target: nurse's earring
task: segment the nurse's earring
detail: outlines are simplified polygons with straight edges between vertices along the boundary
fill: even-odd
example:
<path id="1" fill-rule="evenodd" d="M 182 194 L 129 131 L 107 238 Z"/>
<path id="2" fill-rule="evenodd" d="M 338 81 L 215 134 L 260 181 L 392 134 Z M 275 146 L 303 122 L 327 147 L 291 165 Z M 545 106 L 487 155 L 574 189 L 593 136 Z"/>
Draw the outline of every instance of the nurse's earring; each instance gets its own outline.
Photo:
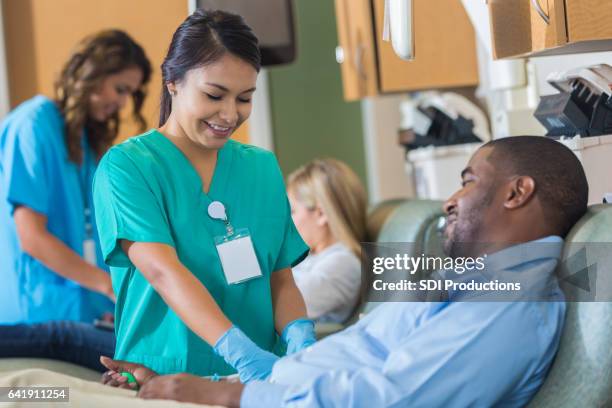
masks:
<path id="1" fill-rule="evenodd" d="M 169 84 L 167 88 L 168 91 L 171 96 L 174 97 L 177 95 L 177 91 L 174 85 L 175 84 Z"/>

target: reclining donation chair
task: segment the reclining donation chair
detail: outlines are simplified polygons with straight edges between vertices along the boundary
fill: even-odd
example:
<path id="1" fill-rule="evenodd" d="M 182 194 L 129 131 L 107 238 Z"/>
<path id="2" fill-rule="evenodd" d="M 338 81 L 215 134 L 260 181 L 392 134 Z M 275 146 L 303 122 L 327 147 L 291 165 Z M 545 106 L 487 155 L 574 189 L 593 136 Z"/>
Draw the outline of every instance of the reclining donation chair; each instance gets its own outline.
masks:
<path id="1" fill-rule="evenodd" d="M 572 229 L 566 240 L 564 248 L 564 259 L 581 243 L 590 243 L 596 247 L 594 252 L 604 252 L 603 259 L 588 259 L 589 263 L 597 263 L 597 279 L 590 275 L 591 292 L 574 288 L 568 298 L 566 319 L 559 349 L 545 383 L 527 407 L 531 408 L 584 407 L 612 407 L 612 302 L 593 302 L 593 289 L 602 292 L 601 299 L 610 300 L 612 292 L 612 212 L 612 204 L 590 206 L 587 213 Z M 393 211 L 386 210 L 388 214 L 375 238 L 379 242 L 414 242 L 414 254 L 441 255 L 440 221 L 442 217 L 441 202 L 420 200 L 396 203 Z M 366 303 L 361 308 L 361 313 L 366 312 L 376 305 Z M 562 273 L 559 280 L 565 280 Z"/>
<path id="2" fill-rule="evenodd" d="M 612 302 L 591 302 L 572 302 L 568 303 L 565 325 L 558 352 L 545 383 L 528 406 L 530 408 L 575 407 L 607 407 L 612 405 Z M 590 206 L 587 214 L 574 226 L 566 240 L 565 251 L 572 248 L 572 243 L 604 243 L 609 244 L 604 249 L 612 248 L 612 204 Z M 598 279 L 590 284 L 604 283 L 608 292 L 605 296 L 610 297 L 610 286 L 605 285 L 612 275 L 610 257 L 600 261 L 597 269 Z M 578 290 L 572 298 L 579 301 L 591 299 L 588 293 Z"/>

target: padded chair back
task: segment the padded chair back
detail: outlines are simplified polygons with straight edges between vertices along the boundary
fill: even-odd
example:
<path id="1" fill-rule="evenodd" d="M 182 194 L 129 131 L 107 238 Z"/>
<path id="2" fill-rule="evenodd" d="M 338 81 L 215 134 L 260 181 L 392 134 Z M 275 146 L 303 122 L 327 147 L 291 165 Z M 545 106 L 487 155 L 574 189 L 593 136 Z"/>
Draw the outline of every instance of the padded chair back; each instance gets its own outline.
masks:
<path id="1" fill-rule="evenodd" d="M 376 242 L 379 235 L 385 223 L 393 211 L 398 207 L 407 201 L 404 199 L 394 199 L 381 202 L 371 208 L 368 214 L 366 224 L 366 242 Z"/>
<path id="2" fill-rule="evenodd" d="M 401 242 L 416 243 L 416 249 L 421 250 L 423 246 L 423 239 L 425 232 L 433 220 L 438 218 L 443 212 L 442 207 L 443 202 L 434 200 L 407 200 L 396 207 L 388 216 L 385 221 L 377 238 L 377 242 Z"/>
<path id="3" fill-rule="evenodd" d="M 607 407 L 612 405 L 612 302 L 568 302 L 564 329 L 557 355 L 545 382 L 542 387 L 528 406 L 530 408 L 575 407 Z M 566 239 L 565 256 L 572 243 L 612 243 L 612 205 L 597 205 L 589 208 L 588 212 L 574 227 Z M 597 269 L 597 274 L 611 274 L 610 262 L 604 260 Z M 579 292 L 576 300 L 581 300 Z"/>
<path id="4" fill-rule="evenodd" d="M 382 226 L 376 238 L 376 242 L 381 243 L 411 243 L 412 255 L 420 255 L 424 250 L 424 239 L 433 222 L 436 222 L 442 213 L 442 202 L 433 200 L 407 200 L 401 201 L 393 200 L 393 201 L 382 203 L 380 207 L 387 217 L 383 220 L 379 218 L 378 222 L 382 222 Z M 361 308 L 359 308 L 357 316 L 367 313 L 380 304 L 377 302 L 364 302 Z M 368 289 L 370 286 L 370 273 L 364 279 Z M 418 279 L 418 276 L 409 276 L 408 274 L 407 278 L 414 279 Z M 366 292 L 364 297 L 367 298 Z M 391 211 L 388 207 L 392 207 Z"/>
<path id="5" fill-rule="evenodd" d="M 545 408 L 577 406 L 592 407 L 612 407 L 612 302 L 568 302 L 566 319 L 559 349 L 545 382 L 532 401 L 528 404 L 528 408 Z M 415 242 L 415 250 L 422 251 L 429 255 L 443 255 L 440 234 L 441 202 L 421 200 L 403 202 L 390 212 L 383 224 L 377 239 L 378 242 Z M 564 260 L 576 243 L 612 243 L 612 204 L 591 206 L 586 214 L 573 228 L 566 239 L 564 251 Z M 599 263 L 598 274 L 612 274 L 612 265 L 610 261 Z M 377 305 L 373 301 L 362 307 L 362 312 L 367 312 Z M 582 299 L 578 291 L 577 300 L 590 299 L 586 293 Z"/>

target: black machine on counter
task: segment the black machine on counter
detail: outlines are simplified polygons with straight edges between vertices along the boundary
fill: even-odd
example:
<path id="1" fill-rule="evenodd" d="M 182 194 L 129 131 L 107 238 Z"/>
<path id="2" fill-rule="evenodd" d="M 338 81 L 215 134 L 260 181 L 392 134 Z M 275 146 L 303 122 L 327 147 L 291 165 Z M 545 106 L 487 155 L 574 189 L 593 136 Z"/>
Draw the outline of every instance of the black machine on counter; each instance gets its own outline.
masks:
<path id="1" fill-rule="evenodd" d="M 458 94 L 452 93 L 424 92 L 412 99 L 402 102 L 401 109 L 403 118 L 399 134 L 399 143 L 409 150 L 430 146 L 445 146 L 472 143 L 481 143 L 490 140 L 490 135 L 486 118 L 483 112 L 474 104 L 466 98 Z"/>
<path id="2" fill-rule="evenodd" d="M 560 73 L 552 73 L 546 81 L 559 91 L 559 94 L 543 96 L 534 115 L 547 130 L 547 136 L 568 136 L 579 135 L 583 137 L 612 134 L 612 67 L 606 64 L 601 64 Z"/>

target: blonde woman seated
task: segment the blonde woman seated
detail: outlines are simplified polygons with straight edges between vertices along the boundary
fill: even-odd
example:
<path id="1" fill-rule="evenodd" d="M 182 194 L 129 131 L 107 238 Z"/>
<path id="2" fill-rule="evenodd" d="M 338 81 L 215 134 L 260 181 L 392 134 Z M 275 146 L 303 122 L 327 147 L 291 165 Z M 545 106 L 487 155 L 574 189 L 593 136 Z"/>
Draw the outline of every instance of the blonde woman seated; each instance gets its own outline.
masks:
<path id="1" fill-rule="evenodd" d="M 361 283 L 360 243 L 365 237 L 366 192 L 358 177 L 345 163 L 332 159 L 319 159 L 303 166 L 289 175 L 287 188 L 293 220 L 301 236 L 310 248 L 310 252 L 306 259 L 293 268 L 294 279 L 305 300 L 308 317 L 320 321 L 342 323 L 350 316 L 359 299 Z"/>

